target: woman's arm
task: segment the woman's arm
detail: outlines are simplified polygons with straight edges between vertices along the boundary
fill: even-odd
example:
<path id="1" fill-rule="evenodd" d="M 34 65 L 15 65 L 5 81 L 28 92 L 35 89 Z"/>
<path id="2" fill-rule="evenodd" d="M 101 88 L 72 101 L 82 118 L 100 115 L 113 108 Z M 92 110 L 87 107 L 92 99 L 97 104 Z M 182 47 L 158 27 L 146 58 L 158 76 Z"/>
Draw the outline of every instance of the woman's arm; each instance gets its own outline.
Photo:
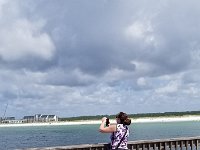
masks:
<path id="1" fill-rule="evenodd" d="M 110 125 L 107 127 L 104 126 L 106 122 L 106 117 L 103 117 L 102 120 L 102 122 L 100 126 L 99 131 L 103 133 L 111 133 L 116 131 L 116 125 Z"/>

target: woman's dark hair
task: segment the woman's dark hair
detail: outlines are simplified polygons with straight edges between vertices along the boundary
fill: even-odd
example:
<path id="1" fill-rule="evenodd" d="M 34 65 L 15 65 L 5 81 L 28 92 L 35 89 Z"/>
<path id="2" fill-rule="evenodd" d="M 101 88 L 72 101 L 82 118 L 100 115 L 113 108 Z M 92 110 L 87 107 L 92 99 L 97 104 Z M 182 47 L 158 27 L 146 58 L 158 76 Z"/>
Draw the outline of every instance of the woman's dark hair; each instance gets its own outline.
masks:
<path id="1" fill-rule="evenodd" d="M 120 123 L 122 123 L 124 125 L 130 125 L 131 123 L 131 119 L 129 119 L 127 114 L 123 112 L 121 112 L 115 116 L 117 117 L 115 118 L 119 118 L 120 119 Z"/>

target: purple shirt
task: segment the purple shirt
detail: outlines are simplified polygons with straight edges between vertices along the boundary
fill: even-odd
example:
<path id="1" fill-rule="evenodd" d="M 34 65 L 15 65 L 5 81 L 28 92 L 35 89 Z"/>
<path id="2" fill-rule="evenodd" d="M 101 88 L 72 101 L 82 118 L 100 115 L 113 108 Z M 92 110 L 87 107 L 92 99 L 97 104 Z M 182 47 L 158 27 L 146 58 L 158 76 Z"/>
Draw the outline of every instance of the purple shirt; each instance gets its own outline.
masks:
<path id="1" fill-rule="evenodd" d="M 124 149 L 128 149 L 127 146 L 128 138 L 129 134 L 129 130 L 127 126 L 122 124 L 117 124 L 116 127 L 117 125 L 116 129 L 117 128 L 115 132 L 112 133 L 110 139 L 111 137 L 111 145 L 112 149 L 116 149 L 116 148 L 118 144 L 118 142 L 119 144 L 122 138 L 123 138 L 122 142 L 121 143 L 118 148 Z M 125 137 L 124 135 L 126 133 Z M 127 133 L 126 131 L 127 129 Z M 124 136 L 124 138 L 122 137 Z"/>

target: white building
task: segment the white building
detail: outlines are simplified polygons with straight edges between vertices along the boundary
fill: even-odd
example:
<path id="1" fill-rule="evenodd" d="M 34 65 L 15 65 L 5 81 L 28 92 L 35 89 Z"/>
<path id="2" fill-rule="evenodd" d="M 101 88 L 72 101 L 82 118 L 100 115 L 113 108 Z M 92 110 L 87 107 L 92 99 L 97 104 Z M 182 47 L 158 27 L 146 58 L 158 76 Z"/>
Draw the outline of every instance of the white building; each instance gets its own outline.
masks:
<path id="1" fill-rule="evenodd" d="M 52 122 L 53 121 L 58 121 L 58 116 L 54 115 L 48 115 L 48 121 Z"/>
<path id="2" fill-rule="evenodd" d="M 58 121 L 58 116 L 54 115 L 45 115 L 37 114 L 33 116 L 24 116 L 23 121 L 25 123 L 42 122 L 54 122 Z"/>
<path id="3" fill-rule="evenodd" d="M 41 122 L 54 122 L 58 121 L 58 116 L 54 115 L 41 115 L 40 118 Z"/>

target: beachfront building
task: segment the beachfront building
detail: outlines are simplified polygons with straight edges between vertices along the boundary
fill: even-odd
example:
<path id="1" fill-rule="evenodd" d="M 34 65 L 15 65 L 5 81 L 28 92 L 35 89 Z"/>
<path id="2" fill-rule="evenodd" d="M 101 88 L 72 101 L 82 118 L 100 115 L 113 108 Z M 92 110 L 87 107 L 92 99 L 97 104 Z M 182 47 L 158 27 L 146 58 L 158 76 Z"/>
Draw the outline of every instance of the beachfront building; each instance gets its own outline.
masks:
<path id="1" fill-rule="evenodd" d="M 15 120 L 15 117 L 6 117 L 5 120 Z"/>
<path id="2" fill-rule="evenodd" d="M 24 116 L 23 121 L 25 123 L 42 122 L 54 122 L 58 121 L 58 116 L 54 115 L 45 115 L 37 114 L 33 116 Z"/>
<path id="3" fill-rule="evenodd" d="M 48 115 L 41 115 L 41 122 L 48 122 Z"/>
<path id="4" fill-rule="evenodd" d="M 27 123 L 42 122 L 57 122 L 58 120 L 58 116 L 54 115 L 45 115 L 37 114 L 33 116 L 24 116 L 23 119 L 17 120 L 16 121 L 15 117 L 8 117 L 4 118 L 0 117 L 0 125 L 1 123 L 4 124 L 8 124 Z"/>
<path id="5" fill-rule="evenodd" d="M 10 120 L 6 123 L 12 124 L 16 124 L 23 123 L 23 120 Z"/>
<path id="6" fill-rule="evenodd" d="M 35 119 L 35 117 L 33 116 L 24 116 L 23 119 L 23 123 L 33 123 Z"/>
<path id="7" fill-rule="evenodd" d="M 5 117 L 7 118 L 2 119 L 4 118 L 1 118 L 1 123 L 12 123 L 15 119 L 15 117 Z"/>
<path id="8" fill-rule="evenodd" d="M 50 115 L 49 114 L 48 119 L 49 122 L 56 121 L 57 123 L 58 119 L 58 116 L 54 115 Z"/>
<path id="9" fill-rule="evenodd" d="M 39 114 L 37 114 L 34 116 L 35 122 L 41 122 L 41 116 L 43 115 Z"/>
<path id="10" fill-rule="evenodd" d="M 41 119 L 41 122 L 53 122 L 58 121 L 58 116 L 54 115 L 41 115 L 40 119 L 41 117 L 40 121 Z"/>

